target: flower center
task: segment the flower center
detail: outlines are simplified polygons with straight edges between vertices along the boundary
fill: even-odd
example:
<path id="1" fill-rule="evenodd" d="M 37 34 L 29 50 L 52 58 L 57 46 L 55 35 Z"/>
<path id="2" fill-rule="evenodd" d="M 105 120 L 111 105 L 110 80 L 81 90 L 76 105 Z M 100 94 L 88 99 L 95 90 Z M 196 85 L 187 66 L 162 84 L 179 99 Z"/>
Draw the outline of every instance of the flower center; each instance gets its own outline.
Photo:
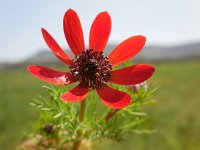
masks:
<path id="1" fill-rule="evenodd" d="M 95 88 L 103 84 L 106 84 L 110 78 L 110 71 L 112 70 L 112 66 L 108 59 L 108 58 L 103 55 L 103 52 L 94 52 L 94 51 L 90 49 L 91 50 L 87 50 L 81 54 L 75 57 L 74 62 L 74 63 L 70 68 L 71 71 L 70 72 L 74 80 L 79 81 L 82 86 L 94 89 Z"/>

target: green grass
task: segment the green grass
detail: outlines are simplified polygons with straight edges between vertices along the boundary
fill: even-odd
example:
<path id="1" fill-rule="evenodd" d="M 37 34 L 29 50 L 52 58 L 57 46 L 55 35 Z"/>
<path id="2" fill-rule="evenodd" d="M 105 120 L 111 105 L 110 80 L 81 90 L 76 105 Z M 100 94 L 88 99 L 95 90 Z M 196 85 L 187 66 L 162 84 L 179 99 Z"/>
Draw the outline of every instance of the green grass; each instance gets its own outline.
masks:
<path id="1" fill-rule="evenodd" d="M 116 150 L 120 150 L 124 149 L 131 150 L 135 149 L 138 150 L 153 150 L 157 149 L 162 150 L 193 150 L 200 149 L 200 145 L 199 141 L 200 137 L 200 121 L 199 117 L 200 111 L 199 107 L 200 107 L 200 62 L 196 61 L 185 62 L 154 64 L 156 71 L 154 75 L 148 82 L 152 87 L 159 87 L 158 91 L 154 94 L 154 98 L 158 100 L 158 104 L 145 107 L 145 111 L 149 114 L 148 119 L 149 123 L 153 129 L 157 129 L 159 133 L 127 136 L 127 140 L 121 144 L 107 140 L 101 142 L 97 142 L 94 149 L 98 150 L 109 149 L 114 145 Z M 25 135 L 22 133 L 26 133 L 31 130 L 30 122 L 37 118 L 34 109 L 27 103 L 31 102 L 33 98 L 40 94 L 44 94 L 41 86 L 45 83 L 30 75 L 25 69 L 5 71 L 7 72 L 0 72 L 0 145 L 0 149 L 7 150 L 13 150 Z"/>

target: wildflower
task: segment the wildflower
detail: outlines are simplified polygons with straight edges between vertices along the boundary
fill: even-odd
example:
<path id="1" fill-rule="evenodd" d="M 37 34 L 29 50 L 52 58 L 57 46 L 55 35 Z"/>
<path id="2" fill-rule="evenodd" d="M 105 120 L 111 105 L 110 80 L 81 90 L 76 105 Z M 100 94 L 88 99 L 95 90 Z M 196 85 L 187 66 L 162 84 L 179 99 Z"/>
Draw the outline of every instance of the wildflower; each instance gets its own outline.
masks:
<path id="1" fill-rule="evenodd" d="M 48 68 L 41 66 L 32 65 L 28 66 L 28 71 L 37 77 L 47 82 L 58 85 L 67 85 L 75 82 L 79 82 L 79 85 L 67 92 L 61 95 L 61 100 L 71 102 L 76 102 L 84 100 L 86 98 L 89 91 L 95 89 L 103 102 L 108 106 L 115 109 L 120 109 L 129 105 L 130 103 L 130 95 L 124 92 L 116 90 L 108 86 L 107 83 L 110 82 L 117 84 L 124 85 L 131 85 L 140 83 L 148 79 L 152 75 L 154 71 L 154 67 L 150 65 L 146 64 L 140 64 L 113 71 L 112 68 L 130 59 L 140 51 L 143 47 L 145 43 L 146 39 L 145 37 L 140 35 L 131 37 L 127 39 L 117 46 L 108 56 L 104 56 L 103 51 L 107 43 L 110 34 L 111 28 L 111 18 L 107 12 L 102 12 L 98 14 L 93 23 L 90 30 L 89 43 L 89 48 L 85 49 L 83 34 L 81 24 L 78 16 L 74 10 L 70 9 L 65 13 L 63 23 L 64 27 L 64 31 L 66 39 L 71 50 L 75 56 L 74 60 L 61 48 L 50 34 L 46 30 L 42 28 L 42 33 L 45 41 L 48 46 L 52 51 L 56 57 L 69 66 L 70 70 L 69 72 L 64 72 L 58 71 Z"/>

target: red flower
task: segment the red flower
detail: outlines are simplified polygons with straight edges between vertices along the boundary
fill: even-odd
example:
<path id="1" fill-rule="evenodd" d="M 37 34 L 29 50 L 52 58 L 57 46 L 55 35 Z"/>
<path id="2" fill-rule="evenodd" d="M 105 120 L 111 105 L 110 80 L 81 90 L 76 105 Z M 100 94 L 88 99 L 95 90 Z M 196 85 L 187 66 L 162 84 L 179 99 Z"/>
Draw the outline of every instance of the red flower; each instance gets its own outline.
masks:
<path id="1" fill-rule="evenodd" d="M 140 35 L 131 37 L 127 39 L 120 44 L 106 57 L 103 55 L 103 51 L 107 43 L 110 34 L 111 28 L 111 18 L 107 12 L 102 12 L 98 14 L 93 23 L 91 27 L 89 39 L 89 49 L 85 49 L 83 34 L 81 24 L 78 16 L 74 10 L 70 9 L 65 13 L 63 23 L 65 36 L 69 46 L 75 56 L 74 60 L 62 49 L 48 32 L 44 29 L 42 29 L 42 33 L 45 41 L 56 57 L 69 66 L 70 70 L 69 72 L 62 72 L 47 68 L 42 66 L 38 66 L 32 65 L 28 66 L 28 71 L 37 77 L 45 81 L 49 82 L 53 84 L 62 85 L 67 85 L 75 82 L 79 82 L 79 85 L 71 90 L 61 95 L 61 100 L 71 102 L 76 102 L 81 101 L 87 97 L 88 91 L 95 88 L 98 94 L 101 99 L 106 105 L 115 109 L 120 109 L 129 105 L 131 97 L 127 93 L 116 90 L 108 86 L 107 83 L 110 82 L 122 85 L 131 85 L 140 83 L 148 79 L 152 75 L 154 71 L 154 67 L 150 65 L 146 64 L 140 64 L 117 70 L 112 71 L 112 67 L 116 66 L 130 59 L 140 51 L 143 47 L 145 43 L 146 39 L 145 37 Z"/>

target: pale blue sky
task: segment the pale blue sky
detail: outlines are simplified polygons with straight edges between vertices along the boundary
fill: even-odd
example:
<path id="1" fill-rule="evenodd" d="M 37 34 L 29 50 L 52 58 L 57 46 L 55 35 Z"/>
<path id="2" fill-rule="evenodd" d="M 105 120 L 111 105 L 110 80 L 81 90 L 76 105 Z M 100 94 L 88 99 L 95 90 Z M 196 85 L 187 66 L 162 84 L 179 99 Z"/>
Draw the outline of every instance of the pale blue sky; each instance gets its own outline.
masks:
<path id="1" fill-rule="evenodd" d="M 62 26 L 63 16 L 66 10 L 70 8 L 74 9 L 78 14 L 82 23 L 86 46 L 88 43 L 88 36 L 90 27 L 93 20 L 98 13 L 102 11 L 108 11 L 112 19 L 112 29 L 109 41 L 110 42 L 118 43 L 133 35 L 141 34 L 147 36 L 147 44 L 168 45 L 173 45 L 192 42 L 200 42 L 200 0 L 106 0 L 47 0 L 0 0 L 0 62 L 14 62 L 22 60 L 29 57 L 38 52 L 39 48 L 47 48 L 47 47 L 42 38 L 40 30 L 43 27 L 50 32 L 60 45 L 66 48 L 68 47 L 64 35 Z"/>

